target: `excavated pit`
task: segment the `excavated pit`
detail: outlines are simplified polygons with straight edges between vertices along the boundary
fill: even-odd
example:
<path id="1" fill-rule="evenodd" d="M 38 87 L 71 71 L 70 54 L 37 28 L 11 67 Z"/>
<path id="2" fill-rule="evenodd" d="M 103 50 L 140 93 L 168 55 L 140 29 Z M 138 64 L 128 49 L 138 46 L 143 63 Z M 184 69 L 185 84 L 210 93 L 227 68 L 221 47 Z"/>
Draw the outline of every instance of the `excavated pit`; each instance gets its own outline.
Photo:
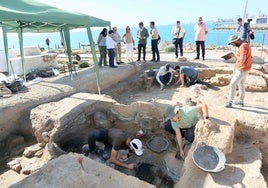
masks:
<path id="1" fill-rule="evenodd" d="M 251 126 L 246 125 L 244 121 L 243 120 L 239 121 L 238 119 L 237 124 L 235 131 L 235 139 L 236 143 L 240 144 L 253 145 L 257 148 L 261 154 L 262 161 L 262 165 L 261 172 L 266 182 L 268 182 L 268 140 L 267 142 L 268 135 L 268 131 L 267 127 L 266 130 L 261 128 L 257 128 L 251 125 Z"/>
<path id="2" fill-rule="evenodd" d="M 96 122 L 94 115 L 98 112 L 105 114 L 108 124 L 104 124 L 107 128 L 111 127 L 129 130 L 130 131 L 138 130 L 141 128 L 148 130 L 148 135 L 142 138 L 146 150 L 150 151 L 146 155 L 145 160 L 140 160 L 140 158 L 133 158 L 129 161 L 134 161 L 138 164 L 132 173 L 121 168 L 114 168 L 124 173 L 132 175 L 160 187 L 173 187 L 178 182 L 183 173 L 181 170 L 184 164 L 182 160 L 175 159 L 176 150 L 176 146 L 173 142 L 173 138 L 166 134 L 159 126 L 162 119 L 158 118 L 163 114 L 163 110 L 157 110 L 152 112 L 155 107 L 155 100 L 164 97 L 151 95 L 150 92 L 156 93 L 159 89 L 157 83 L 153 80 L 143 75 L 136 75 L 116 85 L 111 89 L 103 91 L 117 101 L 110 99 L 101 100 L 104 98 L 92 98 L 86 99 L 80 96 L 73 96 L 70 100 L 76 99 L 81 100 L 78 105 L 73 107 L 74 112 L 69 111 L 65 114 L 60 114 L 61 118 L 57 118 L 57 112 L 52 116 L 45 117 L 53 121 L 52 122 L 46 121 L 44 117 L 37 123 L 46 125 L 45 128 L 40 129 L 38 134 L 35 135 L 39 143 L 44 142 L 40 137 L 40 133 L 52 130 L 60 120 L 61 127 L 53 130 L 52 142 L 56 143 L 62 151 L 69 152 L 82 153 L 81 147 L 87 143 L 87 133 L 92 128 L 103 127 L 103 122 Z M 267 128 L 260 128 L 256 129 L 253 125 L 248 125 L 242 121 L 238 121 L 235 127 L 235 144 L 253 145 L 257 147 L 262 155 L 262 165 L 261 172 L 264 177 L 266 182 L 268 182 L 268 141 L 264 138 L 268 138 L 268 133 Z M 162 135 L 168 139 L 170 146 L 167 150 L 159 154 L 151 151 L 147 148 L 145 143 L 149 138 L 156 134 Z M 160 164 L 151 164 L 152 157 L 157 158 Z M 171 100 L 173 93 L 166 93 L 167 100 Z M 95 101 L 84 105 L 81 104 L 89 99 Z M 145 104 L 134 104 L 138 101 L 145 101 Z M 32 118 L 38 117 L 38 109 L 35 114 Z M 43 109 L 50 106 L 50 104 L 44 104 Z M 48 111 L 42 112 L 55 111 L 51 106 Z M 145 111 L 151 111 L 149 114 L 143 115 Z M 69 101 L 63 101 L 58 107 Z M 177 166 L 177 169 L 172 169 L 172 166 Z M 170 88 L 175 92 L 176 88 Z M 128 110 L 132 112 L 129 113 L 125 112 Z M 187 146 L 189 151 L 191 146 Z"/>

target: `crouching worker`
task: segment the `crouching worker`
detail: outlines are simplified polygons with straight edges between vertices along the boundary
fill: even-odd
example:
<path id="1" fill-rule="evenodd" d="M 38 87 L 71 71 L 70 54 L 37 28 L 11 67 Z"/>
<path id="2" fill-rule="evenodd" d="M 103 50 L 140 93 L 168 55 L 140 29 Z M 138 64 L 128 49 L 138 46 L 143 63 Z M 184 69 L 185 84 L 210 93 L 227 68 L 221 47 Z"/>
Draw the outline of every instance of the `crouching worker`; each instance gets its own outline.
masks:
<path id="1" fill-rule="evenodd" d="M 175 71 L 179 72 L 180 76 L 180 78 L 178 82 L 175 84 L 179 84 L 177 83 L 181 82 L 181 86 L 179 87 L 188 87 L 195 84 L 197 80 L 198 76 L 198 72 L 195 68 L 188 66 L 177 66 L 174 68 L 174 72 Z"/>
<path id="2" fill-rule="evenodd" d="M 131 153 L 132 152 L 134 151 L 136 155 L 140 156 L 143 154 L 142 143 L 139 139 L 135 139 L 135 134 L 119 129 L 105 129 L 103 128 L 99 129 L 94 129 L 89 132 L 88 137 L 89 152 L 94 155 L 97 149 L 96 146 L 96 141 L 98 141 L 102 142 L 106 145 L 111 145 L 112 147 L 110 158 L 110 162 L 114 163 L 116 165 L 124 167 L 129 169 L 133 169 L 134 168 L 134 164 L 126 164 L 118 159 L 122 156 L 118 156 L 119 150 L 124 150 L 129 149 Z"/>
<path id="3" fill-rule="evenodd" d="M 205 122 L 205 124 L 209 125 L 210 124 L 208 110 L 207 105 L 204 103 L 197 103 L 197 105 L 195 106 L 180 107 L 178 106 L 175 107 L 174 110 L 175 115 L 171 118 L 165 122 L 165 130 L 171 133 L 176 135 L 176 137 L 181 158 L 183 159 L 185 158 L 185 154 L 183 150 L 183 143 L 182 138 L 185 137 L 185 139 L 192 143 L 194 140 L 194 136 L 195 126 L 199 120 L 202 115 Z"/>
<path id="4" fill-rule="evenodd" d="M 172 81 L 173 75 L 173 71 L 174 71 L 170 66 L 170 64 L 168 64 L 164 66 L 161 66 L 156 76 L 156 79 L 157 81 L 160 85 L 160 89 L 162 90 L 166 88 L 166 86 L 170 85 L 170 84 Z"/>

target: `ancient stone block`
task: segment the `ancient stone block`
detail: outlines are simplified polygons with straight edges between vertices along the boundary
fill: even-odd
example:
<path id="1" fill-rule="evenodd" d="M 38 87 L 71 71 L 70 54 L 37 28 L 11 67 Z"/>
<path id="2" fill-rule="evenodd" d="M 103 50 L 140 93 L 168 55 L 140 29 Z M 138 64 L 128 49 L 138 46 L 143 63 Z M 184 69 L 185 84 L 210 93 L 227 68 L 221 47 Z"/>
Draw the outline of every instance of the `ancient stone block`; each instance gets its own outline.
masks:
<path id="1" fill-rule="evenodd" d="M 20 160 L 18 159 L 14 159 L 16 160 L 13 160 L 7 163 L 7 166 L 11 169 L 18 173 L 19 173 L 22 167 L 21 168 Z"/>
<path id="2" fill-rule="evenodd" d="M 31 157 L 38 151 L 42 149 L 38 144 L 34 145 L 33 145 L 29 147 L 28 147 L 24 150 L 23 155 L 26 157 Z"/>
<path id="3" fill-rule="evenodd" d="M 248 75 L 246 79 L 245 86 L 246 91 L 256 92 L 260 92 L 267 91 L 268 89 L 266 80 L 262 77 L 260 76 L 252 75 Z"/>

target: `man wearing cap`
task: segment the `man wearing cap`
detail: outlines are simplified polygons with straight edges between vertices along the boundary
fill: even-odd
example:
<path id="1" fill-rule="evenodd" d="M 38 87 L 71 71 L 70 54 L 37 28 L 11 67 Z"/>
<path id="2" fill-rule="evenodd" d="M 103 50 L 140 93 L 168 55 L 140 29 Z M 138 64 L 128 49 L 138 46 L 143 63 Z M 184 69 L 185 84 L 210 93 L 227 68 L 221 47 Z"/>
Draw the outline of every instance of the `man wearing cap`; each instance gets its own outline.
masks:
<path id="1" fill-rule="evenodd" d="M 248 74 L 252 66 L 252 60 L 251 49 L 250 45 L 246 42 L 240 39 L 241 38 L 237 35 L 233 35 L 229 37 L 229 41 L 228 45 L 231 45 L 239 48 L 237 52 L 232 54 L 231 56 L 236 58 L 236 66 L 230 84 L 230 88 L 228 100 L 226 104 L 225 105 L 226 109 L 232 107 L 234 97 L 235 97 L 236 90 L 236 86 L 238 86 L 239 94 L 239 100 L 234 102 L 235 105 L 243 106 L 244 104 L 245 90 L 245 81 Z"/>
<path id="2" fill-rule="evenodd" d="M 162 90 L 166 88 L 166 86 L 170 85 L 171 81 L 172 83 L 173 74 L 174 70 L 170 67 L 170 64 L 166 64 L 168 65 L 162 66 L 160 67 L 158 72 L 156 76 L 156 79 L 157 81 L 160 85 L 160 89 Z"/>
<path id="3" fill-rule="evenodd" d="M 127 164 L 122 162 L 118 160 L 118 154 L 119 150 L 124 150 L 129 149 L 130 151 L 134 151 L 136 155 L 140 156 L 143 154 L 142 143 L 139 139 L 134 138 L 136 135 L 136 133 L 131 133 L 124 130 L 118 129 L 112 129 L 114 128 L 108 129 L 103 128 L 99 129 L 94 129 L 89 132 L 88 137 L 89 152 L 93 154 L 95 154 L 96 150 L 96 141 L 100 141 L 104 143 L 104 144 L 111 145 L 112 147 L 110 159 L 110 163 L 111 162 L 119 166 L 126 167 L 124 168 L 132 169 L 134 168 L 134 164 Z"/>
<path id="4" fill-rule="evenodd" d="M 176 106 L 174 109 L 174 114 L 171 118 L 167 117 L 167 121 L 165 123 L 165 130 L 171 133 L 176 135 L 176 137 L 178 144 L 178 148 L 180 152 L 180 155 L 184 160 L 185 156 L 183 149 L 182 137 L 185 137 L 185 139 L 192 143 L 194 140 L 194 136 L 195 126 L 201 117 L 203 116 L 204 121 L 204 125 L 205 124 L 209 125 L 210 123 L 209 119 L 208 108 L 206 104 L 204 103 L 199 103 L 195 106 L 188 106 L 182 107 Z"/>

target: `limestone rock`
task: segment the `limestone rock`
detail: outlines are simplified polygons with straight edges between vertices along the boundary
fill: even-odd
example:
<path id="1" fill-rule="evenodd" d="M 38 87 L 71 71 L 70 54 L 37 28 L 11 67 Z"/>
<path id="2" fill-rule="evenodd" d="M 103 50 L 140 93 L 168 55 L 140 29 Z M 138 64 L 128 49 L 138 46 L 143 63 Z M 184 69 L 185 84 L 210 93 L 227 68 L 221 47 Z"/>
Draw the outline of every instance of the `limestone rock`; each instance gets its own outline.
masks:
<path id="1" fill-rule="evenodd" d="M 44 142 L 47 143 L 49 142 L 49 137 L 50 139 L 49 134 L 48 132 L 44 132 L 41 134 Z"/>
<path id="2" fill-rule="evenodd" d="M 33 145 L 29 147 L 28 147 L 24 150 L 23 155 L 26 157 L 31 157 L 38 151 L 42 149 L 38 144 L 34 145 Z"/>
<path id="3" fill-rule="evenodd" d="M 215 76 L 210 79 L 210 84 L 214 85 L 215 86 L 225 86 L 229 85 L 231 79 L 231 75 L 229 74 L 216 74 Z"/>
<path id="4" fill-rule="evenodd" d="M 101 128 L 110 128 L 111 126 L 111 124 L 108 119 L 106 114 L 102 112 L 95 112 L 94 115 L 94 122 L 96 127 Z"/>
<path id="5" fill-rule="evenodd" d="M 66 152 L 60 149 L 57 144 L 53 143 L 48 143 L 45 147 L 45 149 L 44 149 L 42 158 L 46 161 L 48 161 L 54 158 L 56 158 L 61 155 L 64 154 L 66 154 Z"/>
<path id="6" fill-rule="evenodd" d="M 39 158 L 43 155 L 43 151 L 41 150 L 37 151 L 34 155 L 34 156 Z"/>
<path id="7" fill-rule="evenodd" d="M 208 145 L 216 147 L 223 151 L 226 154 L 231 153 L 233 149 L 234 133 L 234 125 L 230 126 L 213 124 L 213 121 L 212 124 L 210 126 L 206 125 L 203 120 L 201 120 L 197 123 L 195 132 L 197 142 L 204 142 Z"/>
<path id="8" fill-rule="evenodd" d="M 45 165 L 37 172 L 27 177 L 21 181 L 17 183 L 12 185 L 11 188 L 24 187 L 56 187 L 60 188 L 73 187 L 79 188 L 90 187 L 101 187 L 106 188 L 110 187 L 123 188 L 127 187 L 138 188 L 151 188 L 156 187 L 146 182 L 142 181 L 135 177 L 126 175 L 109 167 L 94 161 L 88 158 L 83 157 L 83 169 L 77 160 L 81 155 L 70 153 L 69 154 L 60 156 L 59 158 L 50 161 Z"/>
<path id="9" fill-rule="evenodd" d="M 15 159 L 7 163 L 7 166 L 11 169 L 18 173 L 19 173 L 22 167 L 21 168 L 20 160 L 19 159 Z"/>
<path id="10" fill-rule="evenodd" d="M 185 57 L 179 57 L 178 60 L 180 62 L 186 62 L 187 60 L 187 58 Z"/>
<path id="11" fill-rule="evenodd" d="M 266 80 L 262 77 L 260 76 L 252 75 L 248 75 L 246 79 L 245 86 L 246 91 L 256 92 L 260 92 L 267 91 L 268 89 Z"/>
<path id="12" fill-rule="evenodd" d="M 22 173 L 26 175 L 27 175 L 31 174 L 31 170 L 27 168 L 26 169 L 22 169 Z"/>

